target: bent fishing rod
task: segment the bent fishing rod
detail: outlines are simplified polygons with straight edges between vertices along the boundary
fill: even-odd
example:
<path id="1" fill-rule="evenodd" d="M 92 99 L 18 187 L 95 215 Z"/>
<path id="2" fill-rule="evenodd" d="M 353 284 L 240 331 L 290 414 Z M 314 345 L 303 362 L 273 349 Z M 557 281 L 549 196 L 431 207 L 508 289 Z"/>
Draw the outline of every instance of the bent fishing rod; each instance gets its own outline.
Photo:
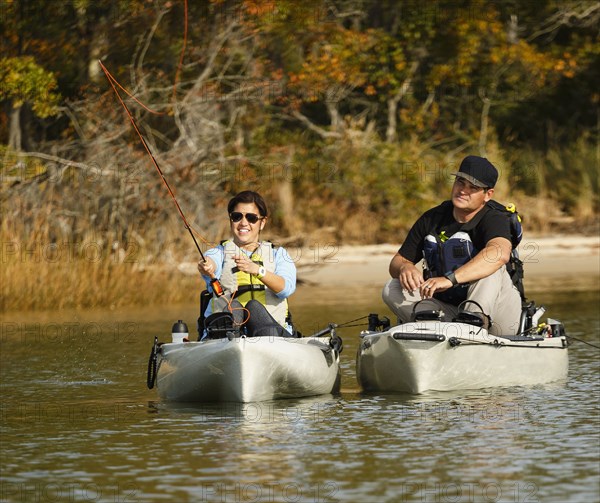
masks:
<path id="1" fill-rule="evenodd" d="M 154 166 L 158 172 L 171 197 L 174 202 L 187 230 L 192 238 L 203 262 L 206 263 L 206 259 L 192 231 L 191 227 L 180 206 L 158 163 L 151 151 L 148 145 L 140 131 L 134 118 L 127 106 L 121 97 L 115 85 L 116 84 L 123 89 L 113 76 L 109 72 L 99 59 L 99 63 L 119 101 L 124 109 L 131 122 L 147 153 L 150 157 Z M 216 296 L 221 297 L 224 293 L 223 288 L 219 281 L 216 277 L 212 277 L 210 283 Z M 137 99 L 136 101 L 141 104 Z"/>

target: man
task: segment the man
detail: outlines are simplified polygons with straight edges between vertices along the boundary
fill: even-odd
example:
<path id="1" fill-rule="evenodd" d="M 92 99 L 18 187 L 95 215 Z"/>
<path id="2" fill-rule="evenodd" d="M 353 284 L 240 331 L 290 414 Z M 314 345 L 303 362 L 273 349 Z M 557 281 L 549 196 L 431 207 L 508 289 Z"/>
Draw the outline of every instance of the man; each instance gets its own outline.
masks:
<path id="1" fill-rule="evenodd" d="M 385 286 L 382 293 L 383 300 L 398 317 L 400 323 L 410 321 L 416 303 L 424 299 L 435 299 L 435 302 L 424 302 L 415 309 L 441 309 L 444 321 L 452 321 L 459 313 L 459 306 L 481 318 L 485 327 L 494 335 L 515 335 L 518 330 L 521 311 L 521 298 L 506 269 L 512 251 L 510 223 L 507 215 L 486 205 L 492 198 L 499 171 L 485 158 L 469 155 L 462 162 L 452 187 L 451 200 L 427 211 L 418 219 L 409 232 L 405 241 L 390 263 L 389 271 L 392 278 Z M 425 275 L 416 265 L 424 257 L 426 265 Z"/>

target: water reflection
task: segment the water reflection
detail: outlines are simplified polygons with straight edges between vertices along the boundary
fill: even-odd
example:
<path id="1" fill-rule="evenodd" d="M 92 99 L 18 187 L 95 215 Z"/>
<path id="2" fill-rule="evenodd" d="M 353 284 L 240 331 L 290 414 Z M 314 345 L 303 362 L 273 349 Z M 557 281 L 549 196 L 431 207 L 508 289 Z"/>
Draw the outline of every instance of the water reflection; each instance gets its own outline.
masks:
<path id="1" fill-rule="evenodd" d="M 332 412 L 339 400 L 332 395 L 321 395 L 323 396 L 310 397 L 299 399 L 278 400 L 250 403 L 237 403 L 233 402 L 198 404 L 192 403 L 172 403 L 156 401 L 147 402 L 149 409 L 155 413 L 166 415 L 173 417 L 182 416 L 205 422 L 233 421 L 238 422 L 242 425 L 250 424 L 257 425 L 264 424 L 271 425 L 281 423 L 291 423 L 302 422 L 310 420 L 317 421 L 332 418 Z"/>
<path id="2" fill-rule="evenodd" d="M 5 315 L 0 343 L 0 412 L 1 458 L 0 501 L 190 501 L 211 502 L 304 501 L 308 502 L 349 501 L 600 501 L 599 440 L 599 350 L 575 342 L 569 349 L 570 369 L 567 381 L 534 386 L 451 392 L 430 392 L 420 395 L 361 393 L 356 382 L 354 362 L 361 326 L 340 329 L 345 348 L 342 354 L 342 391 L 335 395 L 249 404 L 169 404 L 157 400 L 156 392 L 145 388 L 146 364 L 154 335 L 165 341 L 173 321 L 182 317 L 191 325 L 197 309 L 194 305 L 155 309 L 66 313 L 33 313 Z M 570 334 L 599 344 L 598 292 L 555 292 L 540 293 L 549 307 L 548 314 L 562 320 Z M 371 312 L 385 313 L 377 295 L 373 301 L 339 299 L 322 303 L 303 299 L 294 306 L 294 316 L 306 333 L 331 321 L 341 323 Z"/>

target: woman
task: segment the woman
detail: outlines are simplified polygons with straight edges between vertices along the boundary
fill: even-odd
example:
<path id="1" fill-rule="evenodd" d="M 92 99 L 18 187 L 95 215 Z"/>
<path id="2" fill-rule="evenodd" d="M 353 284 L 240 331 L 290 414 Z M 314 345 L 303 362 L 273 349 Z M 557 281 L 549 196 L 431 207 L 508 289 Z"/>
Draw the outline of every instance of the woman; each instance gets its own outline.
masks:
<path id="1" fill-rule="evenodd" d="M 213 295 L 204 314 L 205 319 L 216 312 L 231 312 L 235 323 L 242 326 L 248 336 L 292 336 L 293 330 L 289 316 L 287 299 L 296 289 L 296 267 L 285 248 L 273 246 L 269 241 L 260 241 L 260 233 L 266 225 L 268 214 L 266 203 L 258 193 L 251 191 L 242 191 L 230 200 L 227 208 L 230 222 L 231 238 L 205 253 L 206 262 L 198 262 L 198 269 L 207 284 L 207 289 L 212 293 L 211 279 L 218 278 L 225 294 L 219 297 Z"/>

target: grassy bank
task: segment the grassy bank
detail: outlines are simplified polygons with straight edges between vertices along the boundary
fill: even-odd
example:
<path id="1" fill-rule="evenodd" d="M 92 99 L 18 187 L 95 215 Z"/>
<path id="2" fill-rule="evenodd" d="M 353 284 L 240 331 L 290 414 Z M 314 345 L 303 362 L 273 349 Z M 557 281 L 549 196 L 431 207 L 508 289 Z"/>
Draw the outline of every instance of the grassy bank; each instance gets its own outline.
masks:
<path id="1" fill-rule="evenodd" d="M 197 260 L 197 252 L 171 200 L 144 157 L 132 170 L 91 176 L 76 172 L 69 176 L 48 176 L 50 168 L 37 160 L 23 159 L 15 180 L 8 162 L 3 165 L 1 242 L 0 307 L 3 311 L 172 303 L 196 299 L 200 288 L 198 277 L 181 273 L 178 264 Z M 346 141 L 298 146 L 292 159 L 274 154 L 241 177 L 235 167 L 221 166 L 220 183 L 208 184 L 193 171 L 168 173 L 173 187 L 193 226 L 207 232 L 207 243 L 198 238 L 204 249 L 229 236 L 225 208 L 229 196 L 245 188 L 259 190 L 271 205 L 271 215 L 265 237 L 285 245 L 325 248 L 334 245 L 400 243 L 417 216 L 449 195 L 452 176 L 463 156 L 428 149 L 418 144 L 391 145 L 357 133 Z M 495 199 L 516 204 L 524 219 L 525 233 L 550 235 L 598 233 L 598 192 L 597 149 L 592 143 L 581 141 L 567 148 L 543 154 L 532 150 L 504 150 L 490 145 L 489 157 L 501 172 Z"/>
<path id="2" fill-rule="evenodd" d="M 129 305 L 153 305 L 192 301 L 198 297 L 199 289 L 199 279 L 179 272 L 157 267 L 144 269 L 137 268 L 135 264 L 115 263 L 111 260 L 91 261 L 83 259 L 55 262 L 38 261 L 28 256 L 25 260 L 8 260 L 2 264 L 0 275 L 1 290 L 0 295 L 0 307 L 2 311 L 20 310 L 107 307 L 117 307 Z"/>
<path id="3" fill-rule="evenodd" d="M 86 239 L 74 241 L 59 240 L 41 230 L 24 239 L 7 229 L 7 224 L 2 224 L 2 248 L 0 252 L 0 311 L 47 309 L 82 308 L 188 302 L 199 297 L 199 277 L 184 275 L 176 269 L 176 263 L 152 261 L 135 243 L 123 246 L 113 239 Z"/>

